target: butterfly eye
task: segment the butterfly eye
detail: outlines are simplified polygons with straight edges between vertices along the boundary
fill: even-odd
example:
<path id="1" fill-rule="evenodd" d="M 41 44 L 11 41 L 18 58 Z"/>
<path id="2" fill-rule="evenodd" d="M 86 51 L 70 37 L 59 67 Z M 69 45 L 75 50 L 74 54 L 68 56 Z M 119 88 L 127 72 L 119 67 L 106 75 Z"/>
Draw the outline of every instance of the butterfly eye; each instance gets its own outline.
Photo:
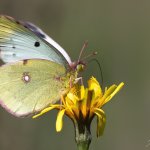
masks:
<path id="1" fill-rule="evenodd" d="M 84 64 L 78 64 L 76 67 L 77 72 L 80 72 L 84 70 L 85 66 Z"/>
<path id="2" fill-rule="evenodd" d="M 36 41 L 34 44 L 35 47 L 39 47 L 40 46 L 40 42 Z"/>

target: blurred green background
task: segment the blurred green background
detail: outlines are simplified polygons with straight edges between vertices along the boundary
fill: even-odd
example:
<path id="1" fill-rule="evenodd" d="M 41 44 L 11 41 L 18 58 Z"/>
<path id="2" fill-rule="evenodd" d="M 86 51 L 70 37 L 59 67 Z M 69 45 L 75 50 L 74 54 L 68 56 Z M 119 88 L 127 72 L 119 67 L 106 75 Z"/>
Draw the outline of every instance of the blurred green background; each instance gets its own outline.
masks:
<path id="1" fill-rule="evenodd" d="M 108 86 L 114 83 L 118 84 L 123 81 L 125 83 L 125 87 L 115 96 L 113 100 L 104 107 L 107 118 L 107 122 L 104 135 L 98 139 L 96 137 L 96 120 L 93 121 L 91 131 L 92 131 L 93 139 L 89 150 L 144 150 L 149 150 L 150 148 L 145 146 L 150 138 L 150 120 L 149 116 L 150 112 L 150 66 L 149 68 L 150 60 L 150 0 L 104 0 L 106 1 L 98 0 L 0 0 L 0 14 L 4 14 L 12 16 L 18 19 L 30 21 L 41 27 L 41 28 L 64 48 L 69 54 L 73 60 L 77 59 L 81 48 L 85 40 L 89 40 L 89 45 L 86 51 L 86 55 L 94 51 L 98 51 L 99 53 L 96 57 L 100 62 L 103 68 L 104 84 Z M 35 150 L 60 150 L 76 150 L 76 146 L 74 140 L 74 131 L 72 122 L 67 118 L 64 119 L 64 127 L 61 133 L 56 133 L 55 128 L 56 111 L 51 112 L 37 119 L 25 118 L 24 119 L 16 118 L 9 114 L 0 107 L 0 150 Z M 98 70 L 98 66 L 94 63 L 89 63 L 87 69 L 84 74 L 84 80 L 88 79 L 92 75 L 96 77 L 100 82 L 101 78 Z"/>

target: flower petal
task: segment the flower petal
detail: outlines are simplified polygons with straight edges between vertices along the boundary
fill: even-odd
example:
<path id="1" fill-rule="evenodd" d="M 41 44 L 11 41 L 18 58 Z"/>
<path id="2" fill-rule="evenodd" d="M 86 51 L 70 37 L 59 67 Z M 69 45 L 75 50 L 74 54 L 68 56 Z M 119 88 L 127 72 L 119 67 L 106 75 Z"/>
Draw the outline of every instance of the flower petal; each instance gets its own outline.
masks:
<path id="1" fill-rule="evenodd" d="M 114 96 L 115 95 L 121 90 L 124 85 L 123 81 L 122 83 L 120 83 L 112 93 L 105 99 L 104 104 L 111 100 Z"/>
<path id="2" fill-rule="evenodd" d="M 104 130 L 106 122 L 106 119 L 105 112 L 101 109 L 96 108 L 94 113 L 97 115 L 97 137 L 101 136 L 102 135 L 103 135 Z"/>
<path id="3" fill-rule="evenodd" d="M 118 85 L 118 86 L 114 84 L 114 85 L 111 86 L 107 89 L 105 89 L 105 92 L 102 98 L 99 99 L 99 103 L 98 101 L 96 106 L 98 107 L 101 107 L 109 101 L 110 101 L 115 94 L 120 90 L 121 90 L 122 86 L 123 88 L 124 83 L 123 82 Z"/>
<path id="4" fill-rule="evenodd" d="M 83 85 L 81 85 L 80 94 L 80 99 L 82 100 L 84 98 L 85 94 L 85 89 Z"/>
<path id="5" fill-rule="evenodd" d="M 78 101 L 79 99 L 76 95 L 70 92 L 67 94 L 67 97 L 73 101 Z"/>
<path id="6" fill-rule="evenodd" d="M 94 91 L 94 94 L 93 97 L 94 95 L 93 99 L 94 98 L 98 96 L 102 97 L 103 93 L 102 92 L 101 86 L 100 85 L 96 79 L 97 78 L 92 77 L 88 82 L 88 89 L 92 91 Z"/>
<path id="7" fill-rule="evenodd" d="M 97 114 L 97 137 L 102 136 L 105 128 L 106 122 L 106 118 L 99 117 Z"/>
<path id="8" fill-rule="evenodd" d="M 86 117 L 87 113 L 88 110 L 90 106 L 90 102 L 87 97 L 88 93 L 88 91 L 86 88 L 84 91 L 84 98 L 81 102 L 79 106 L 79 108 L 81 111 L 84 118 Z"/>
<path id="9" fill-rule="evenodd" d="M 57 116 L 56 123 L 56 131 L 59 132 L 62 130 L 63 124 L 63 118 L 65 111 L 65 109 L 64 109 L 60 111 L 59 112 Z"/>
<path id="10" fill-rule="evenodd" d="M 51 106 L 44 109 L 39 113 L 33 116 L 32 118 L 34 119 L 44 114 L 53 109 L 60 108 L 60 105 L 51 105 Z"/>

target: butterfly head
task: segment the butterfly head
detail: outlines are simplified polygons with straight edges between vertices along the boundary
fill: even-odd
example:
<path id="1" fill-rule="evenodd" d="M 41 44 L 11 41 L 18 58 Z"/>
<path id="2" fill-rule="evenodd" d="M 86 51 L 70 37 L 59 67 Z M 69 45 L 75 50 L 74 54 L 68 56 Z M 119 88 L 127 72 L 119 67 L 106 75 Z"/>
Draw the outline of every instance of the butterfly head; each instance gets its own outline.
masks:
<path id="1" fill-rule="evenodd" d="M 78 59 L 78 60 L 70 63 L 70 67 L 72 71 L 76 71 L 78 73 L 84 71 L 87 63 L 87 59 L 91 57 L 92 56 L 97 55 L 97 52 L 92 52 L 92 53 L 82 58 L 82 60 Z"/>
<path id="2" fill-rule="evenodd" d="M 84 71 L 86 66 L 86 63 L 82 61 L 74 61 L 76 62 L 72 62 L 70 65 L 71 70 L 77 72 L 78 73 Z"/>

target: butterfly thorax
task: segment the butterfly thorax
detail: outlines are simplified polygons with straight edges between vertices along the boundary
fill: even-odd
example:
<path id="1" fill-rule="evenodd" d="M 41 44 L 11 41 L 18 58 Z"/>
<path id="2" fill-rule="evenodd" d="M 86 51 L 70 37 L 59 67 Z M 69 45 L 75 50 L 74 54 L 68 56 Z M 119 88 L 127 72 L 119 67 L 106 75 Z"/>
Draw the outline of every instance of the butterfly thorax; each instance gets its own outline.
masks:
<path id="1" fill-rule="evenodd" d="M 69 67 L 67 73 L 68 74 L 63 77 L 61 77 L 61 81 L 62 79 L 65 84 L 65 87 L 68 88 L 72 87 L 77 81 L 77 80 L 79 77 L 79 73 L 83 71 L 85 67 L 85 63 L 81 62 L 72 62 Z"/>
<path id="2" fill-rule="evenodd" d="M 79 72 L 81 72 L 82 71 L 84 66 L 82 64 L 72 63 L 71 64 L 67 69 L 66 75 L 65 73 L 63 76 L 56 77 L 57 80 L 63 83 L 64 87 L 68 89 L 68 88 L 72 87 L 75 83 L 77 78 L 78 78 Z"/>

